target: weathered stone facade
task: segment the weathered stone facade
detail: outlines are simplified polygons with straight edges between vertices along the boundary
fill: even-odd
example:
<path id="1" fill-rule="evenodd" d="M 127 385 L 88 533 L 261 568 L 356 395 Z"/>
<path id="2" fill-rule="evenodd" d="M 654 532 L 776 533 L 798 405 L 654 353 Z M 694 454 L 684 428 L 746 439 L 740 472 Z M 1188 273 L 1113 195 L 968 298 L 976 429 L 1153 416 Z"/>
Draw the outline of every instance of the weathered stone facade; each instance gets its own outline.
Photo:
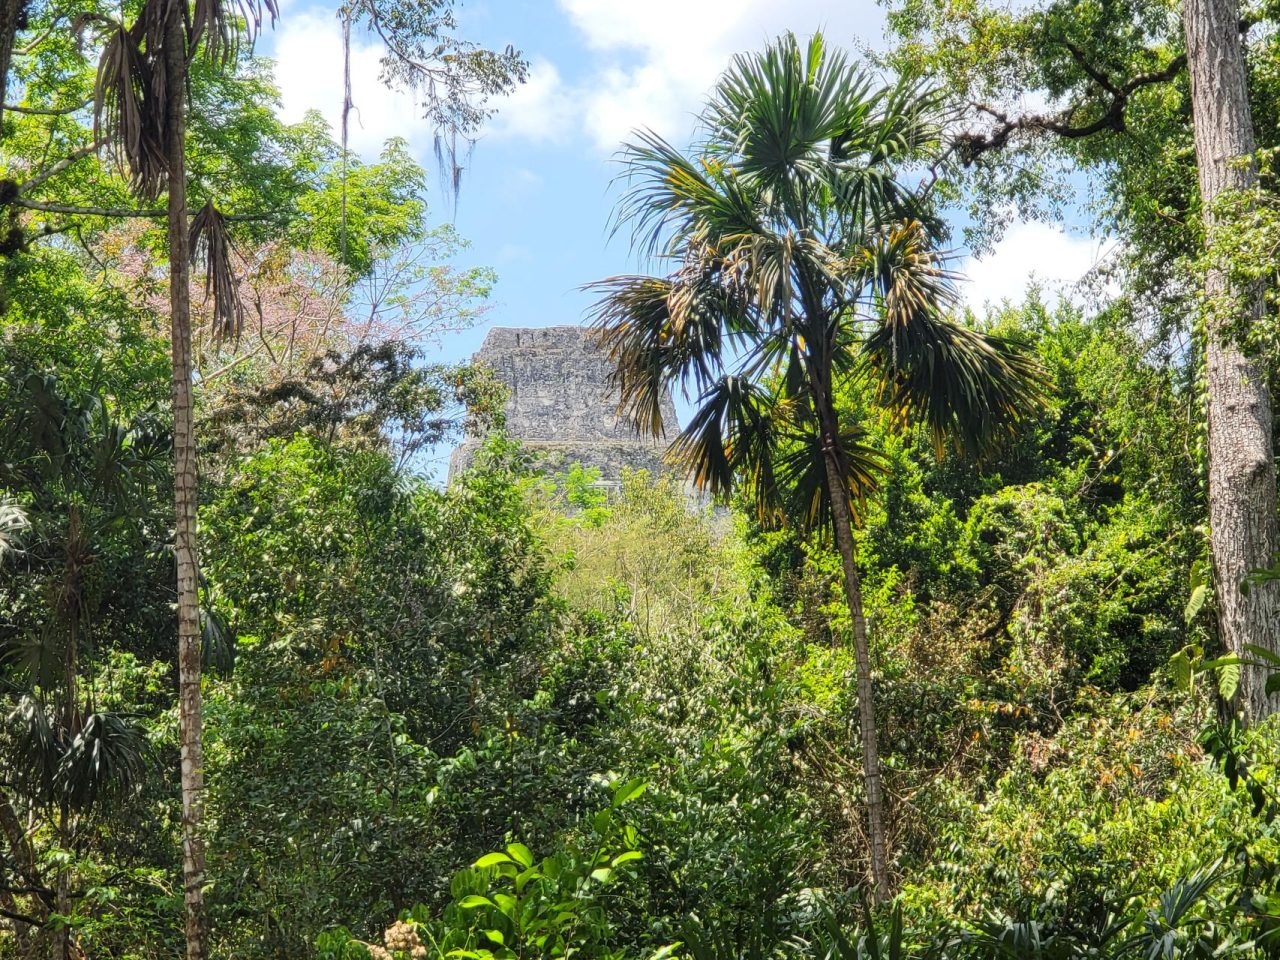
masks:
<path id="1" fill-rule="evenodd" d="M 614 369 L 607 355 L 598 347 L 590 330 L 579 326 L 557 326 L 544 328 L 493 328 L 473 360 L 488 365 L 511 392 L 506 405 L 506 429 L 549 471 L 563 470 L 575 463 L 600 469 L 602 482 L 616 487 L 624 468 L 660 470 L 667 441 L 639 437 L 631 423 L 618 415 L 618 393 L 609 380 Z M 449 471 L 450 480 L 470 465 L 481 440 L 468 437 L 452 454 Z M 677 422 L 674 407 L 669 396 L 663 402 L 663 418 L 673 436 Z"/>

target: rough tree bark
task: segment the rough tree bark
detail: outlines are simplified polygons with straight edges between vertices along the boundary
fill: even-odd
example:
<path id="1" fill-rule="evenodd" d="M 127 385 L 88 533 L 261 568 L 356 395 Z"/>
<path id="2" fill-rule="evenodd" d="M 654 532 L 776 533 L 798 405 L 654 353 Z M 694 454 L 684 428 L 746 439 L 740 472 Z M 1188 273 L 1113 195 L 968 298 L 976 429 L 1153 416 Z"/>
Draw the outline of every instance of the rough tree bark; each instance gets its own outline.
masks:
<path id="1" fill-rule="evenodd" d="M 170 284 L 175 515 L 182 818 L 183 874 L 187 960 L 208 960 L 208 936 L 204 900 L 205 858 L 201 828 L 204 788 L 202 742 L 201 657 L 198 596 L 197 533 L 197 464 L 193 422 L 189 228 L 186 195 L 185 139 L 187 64 L 184 2 L 171 0 L 166 5 L 165 38 L 166 78 L 172 91 L 166 99 L 165 140 L 168 149 L 167 198 Z"/>
<path id="2" fill-rule="evenodd" d="M 834 428 L 828 425 L 823 432 L 823 448 L 831 503 L 834 537 L 842 562 L 846 600 L 852 620 L 858 703 L 874 902 L 881 903 L 888 899 L 890 890 L 888 871 L 887 841 L 884 820 L 884 804 L 879 759 L 869 647 L 852 528 L 852 519 L 845 480 L 846 472 L 841 466 Z M 835 423 L 829 410 L 824 422 Z"/>
<path id="3" fill-rule="evenodd" d="M 1277 521 L 1276 476 L 1272 439 L 1272 408 L 1265 370 L 1241 348 L 1239 337 L 1262 312 L 1262 289 L 1236 289 L 1224 269 L 1211 268 L 1205 280 L 1209 308 L 1206 350 L 1208 409 L 1210 535 L 1221 635 L 1229 651 L 1246 656 L 1248 644 L 1280 652 L 1280 583 L 1264 584 L 1244 594 L 1239 587 L 1243 576 L 1271 564 L 1280 546 L 1280 525 Z M 1258 177 L 1253 158 L 1255 147 L 1238 6 L 1235 0 L 1185 0 L 1183 18 L 1192 91 L 1194 133 L 1199 184 L 1207 233 L 1215 227 L 1214 203 L 1225 193 L 1252 189 Z M 1268 668 L 1249 665 L 1242 670 L 1239 697 L 1247 719 L 1260 719 L 1276 709 L 1277 698 L 1268 698 L 1264 689 Z"/>
<path id="4" fill-rule="evenodd" d="M 28 0 L 0 0 L 0 126 L 3 122 L 3 108 L 8 88 L 8 77 L 17 33 L 22 24 Z"/>

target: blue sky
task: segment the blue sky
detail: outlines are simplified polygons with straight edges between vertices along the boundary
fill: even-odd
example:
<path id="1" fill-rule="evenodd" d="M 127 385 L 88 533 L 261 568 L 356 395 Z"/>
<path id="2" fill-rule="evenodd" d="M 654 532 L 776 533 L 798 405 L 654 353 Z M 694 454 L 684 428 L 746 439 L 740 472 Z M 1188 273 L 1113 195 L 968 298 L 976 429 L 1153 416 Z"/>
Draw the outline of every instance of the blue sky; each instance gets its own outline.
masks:
<path id="1" fill-rule="evenodd" d="M 785 29 L 804 35 L 823 28 L 829 40 L 857 49 L 883 46 L 883 11 L 873 0 L 644 0 L 472 0 L 459 8 L 460 33 L 485 45 L 518 47 L 532 64 L 528 82 L 498 107 L 472 154 L 456 215 L 440 197 L 434 198 L 433 218 L 450 219 L 472 244 L 465 262 L 492 266 L 500 275 L 491 310 L 480 327 L 448 338 L 438 347 L 441 360 L 459 360 L 473 353 L 490 325 L 535 326 L 581 322 L 591 299 L 581 284 L 639 267 L 622 235 L 610 242 L 607 228 L 616 193 L 610 186 L 617 167 L 611 159 L 630 130 L 649 126 L 679 145 L 688 140 L 701 99 L 735 52 L 756 49 Z M 286 0 L 279 24 L 264 35 L 258 52 L 275 59 L 285 120 L 298 120 L 307 109 L 319 109 L 335 127 L 341 100 L 341 49 L 334 4 L 309 0 Z M 1016 225 L 988 257 L 959 264 L 970 278 L 964 293 L 974 307 L 1021 295 L 1032 275 L 1051 289 L 1066 290 L 1096 263 L 1104 247 L 1086 235 L 1045 224 Z M 372 158 L 388 136 L 403 136 L 435 180 L 431 129 L 411 99 L 388 91 L 378 80 L 379 49 L 371 37 L 355 37 L 353 91 L 357 112 L 352 133 L 352 147 Z"/>

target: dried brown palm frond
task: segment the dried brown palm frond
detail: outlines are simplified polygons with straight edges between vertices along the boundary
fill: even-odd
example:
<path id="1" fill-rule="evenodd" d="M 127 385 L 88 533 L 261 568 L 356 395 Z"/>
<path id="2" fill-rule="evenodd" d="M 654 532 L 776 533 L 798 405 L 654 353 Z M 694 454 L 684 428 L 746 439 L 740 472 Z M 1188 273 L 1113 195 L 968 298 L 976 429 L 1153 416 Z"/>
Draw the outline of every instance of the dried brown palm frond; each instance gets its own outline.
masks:
<path id="1" fill-rule="evenodd" d="M 190 230 L 190 247 L 193 264 L 204 272 L 206 303 L 212 301 L 215 336 L 219 338 L 238 337 L 243 327 L 245 310 L 239 294 L 239 284 L 234 265 L 235 248 L 227 227 L 226 221 L 210 199 L 193 219 Z"/>
<path id="2" fill-rule="evenodd" d="M 155 199 L 167 188 L 169 144 L 166 139 L 165 119 L 171 95 L 183 96 L 182 81 L 170 79 L 165 51 L 171 16 L 182 17 L 184 54 L 188 62 L 203 42 L 208 55 L 225 63 L 233 57 L 242 35 L 253 41 L 261 27 L 265 11 L 274 23 L 278 15 L 278 0 L 197 0 L 189 15 L 184 0 L 145 0 L 131 28 L 100 14 L 85 14 L 76 21 L 77 33 L 96 26 L 104 39 L 95 86 L 94 135 L 108 144 L 123 169 L 128 171 L 132 191 L 145 199 Z"/>
<path id="3" fill-rule="evenodd" d="M 279 0 L 194 0 L 189 30 L 188 48 L 192 57 L 203 41 L 206 55 L 224 64 L 235 57 L 241 38 L 246 39 L 251 47 L 261 30 L 265 13 L 273 26 L 279 15 Z M 237 23 L 236 18 L 241 18 L 244 23 Z"/>
<path id="4" fill-rule="evenodd" d="M 155 199 L 166 188 L 168 169 L 164 126 L 163 77 L 158 77 L 155 59 L 144 49 L 150 38 L 145 15 L 131 28 L 99 14 L 85 14 L 76 21 L 75 28 L 79 34 L 96 25 L 105 36 L 98 67 L 94 93 L 94 137 L 105 144 L 123 169 L 128 171 L 132 191 L 147 199 Z M 151 0 L 146 7 L 157 6 L 156 0 Z"/>

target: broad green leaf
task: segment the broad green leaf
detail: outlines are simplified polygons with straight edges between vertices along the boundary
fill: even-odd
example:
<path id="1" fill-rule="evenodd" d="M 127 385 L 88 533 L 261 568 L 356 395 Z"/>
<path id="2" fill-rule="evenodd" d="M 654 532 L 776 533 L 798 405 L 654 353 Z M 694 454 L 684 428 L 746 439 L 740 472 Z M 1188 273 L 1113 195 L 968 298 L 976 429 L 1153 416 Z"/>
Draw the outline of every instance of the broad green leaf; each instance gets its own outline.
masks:
<path id="1" fill-rule="evenodd" d="M 611 866 L 616 867 L 626 863 L 641 860 L 643 855 L 640 851 L 631 850 L 633 851 L 627 851 L 613 858 Z"/>
<path id="2" fill-rule="evenodd" d="M 647 782 L 639 778 L 628 781 L 615 790 L 612 807 L 617 808 L 643 794 L 647 788 Z"/>
<path id="3" fill-rule="evenodd" d="M 1194 621 L 1204 607 L 1209 592 L 1207 584 L 1200 584 L 1193 589 L 1184 610 L 1184 620 L 1189 625 Z"/>
<path id="4" fill-rule="evenodd" d="M 521 872 L 515 877 L 514 883 L 517 894 L 522 893 L 526 885 L 532 880 L 537 879 L 541 879 L 544 875 L 535 867 L 531 867 Z"/>
<path id="5" fill-rule="evenodd" d="M 465 909 L 473 909 L 481 907 L 496 907 L 494 901 L 484 896 L 472 894 L 465 897 L 460 901 L 459 906 Z"/>
<path id="6" fill-rule="evenodd" d="M 509 863 L 513 862 L 512 858 L 506 854 L 501 852 L 495 852 L 483 856 L 476 861 L 474 866 L 478 868 L 487 868 L 496 866 L 500 864 Z"/>
<path id="7" fill-rule="evenodd" d="M 533 863 L 533 857 L 531 852 L 528 847 L 520 843 L 516 842 L 507 845 L 506 850 L 510 857 L 522 866 L 526 868 L 531 867 Z"/>
<path id="8" fill-rule="evenodd" d="M 1252 644 L 1248 644 L 1245 649 L 1256 656 L 1262 661 L 1270 665 L 1280 667 L 1280 654 L 1265 647 Z"/>
<path id="9" fill-rule="evenodd" d="M 514 919 L 518 903 L 516 898 L 507 894 L 498 893 L 493 896 L 498 908 L 502 913 L 510 918 Z"/>
<path id="10" fill-rule="evenodd" d="M 1218 676 L 1219 695 L 1225 700 L 1229 701 L 1234 698 L 1238 689 L 1241 672 L 1239 661 L 1226 664 L 1220 668 Z"/>
<path id="11" fill-rule="evenodd" d="M 1185 651 L 1179 651 L 1170 659 L 1170 666 L 1172 671 L 1174 684 L 1176 688 L 1188 693 L 1192 687 L 1193 670 L 1190 659 Z"/>

